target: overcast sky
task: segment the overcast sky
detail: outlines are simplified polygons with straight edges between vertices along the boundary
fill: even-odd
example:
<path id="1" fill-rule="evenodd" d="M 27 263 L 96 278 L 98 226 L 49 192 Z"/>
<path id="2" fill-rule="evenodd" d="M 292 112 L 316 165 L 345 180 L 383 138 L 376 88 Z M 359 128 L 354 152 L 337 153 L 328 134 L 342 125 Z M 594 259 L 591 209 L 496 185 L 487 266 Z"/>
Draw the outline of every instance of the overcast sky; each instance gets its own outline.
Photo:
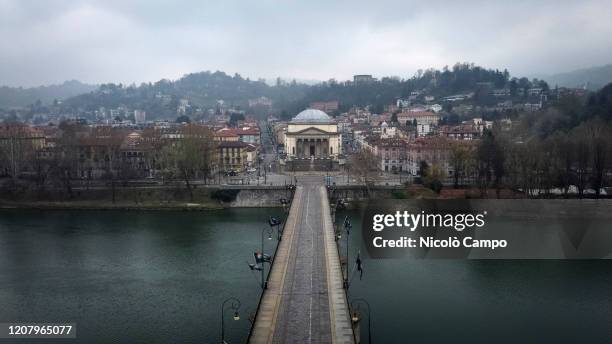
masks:
<path id="1" fill-rule="evenodd" d="M 175 79 L 186 73 L 207 70 L 220 70 L 254 78 L 294 77 L 301 79 L 348 79 L 354 74 L 390 75 L 404 77 L 412 76 L 416 70 L 453 64 L 458 61 L 467 61 L 491 68 L 508 68 L 512 75 L 534 75 L 560 72 L 591 66 L 612 63 L 612 0 L 578 1 L 382 1 L 278 0 L 206 1 L 104 0 L 96 1 L 60 0 L 54 1 L 0 0 L 0 85 L 27 86 L 56 83 L 72 78 L 91 83 L 111 82 L 136 83 L 164 78 Z"/>

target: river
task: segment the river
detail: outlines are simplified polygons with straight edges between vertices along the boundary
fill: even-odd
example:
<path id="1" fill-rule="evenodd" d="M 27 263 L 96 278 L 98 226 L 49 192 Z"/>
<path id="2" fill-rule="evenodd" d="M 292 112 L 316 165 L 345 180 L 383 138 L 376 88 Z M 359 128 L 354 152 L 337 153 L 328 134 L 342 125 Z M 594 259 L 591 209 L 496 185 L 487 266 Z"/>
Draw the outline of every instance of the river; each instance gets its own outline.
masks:
<path id="1" fill-rule="evenodd" d="M 354 275 L 349 291 L 349 300 L 363 298 L 371 305 L 373 340 L 378 343 L 606 343 L 612 342 L 612 260 L 479 260 L 457 259 L 370 259 L 361 234 L 361 211 L 344 211 L 337 214 L 336 220 L 341 223 L 345 216 L 349 216 L 353 225 L 349 243 L 351 265 L 359 249 L 365 270 L 362 279 Z M 543 225 L 532 220 L 520 220 L 506 225 L 531 226 L 536 230 Z M 361 336 L 367 339 L 367 315 L 362 311 Z M 346 236 L 341 237 L 343 254 Z"/>
<path id="2" fill-rule="evenodd" d="M 206 212 L 39 211 L 0 211 L 0 322 L 77 322 L 77 343 L 101 343 L 114 341 L 134 343 L 217 343 L 220 338 L 221 301 L 236 296 L 241 302 L 238 321 L 232 320 L 233 312 L 226 312 L 226 340 L 231 343 L 245 342 L 250 327 L 249 316 L 255 312 L 260 294 L 259 275 L 250 271 L 246 261 L 253 262 L 253 252 L 261 247 L 261 229 L 268 226 L 266 217 L 282 213 L 279 209 L 232 209 Z M 266 240 L 267 252 L 275 246 L 276 240 Z"/>
<path id="3" fill-rule="evenodd" d="M 220 305 L 223 300 L 232 296 L 241 299 L 240 320 L 234 321 L 231 314 L 226 314 L 227 341 L 231 343 L 243 343 L 248 335 L 249 315 L 254 313 L 260 293 L 258 284 L 259 276 L 248 269 L 247 263 L 261 244 L 261 231 L 269 215 L 281 215 L 278 209 L 232 209 L 207 212 L 36 211 L 0 210 L 0 322 L 77 322 L 77 339 L 65 343 L 99 343 L 115 341 L 134 343 L 216 343 L 220 335 Z M 376 343 L 447 343 L 452 342 L 571 343 L 582 342 L 609 343 L 612 336 L 612 265 L 609 260 L 552 260 L 370 259 L 361 245 L 359 211 L 338 213 L 338 219 L 348 215 L 352 217 L 351 256 L 360 248 L 364 264 L 364 278 L 354 277 L 350 288 L 349 299 L 365 298 L 372 307 L 373 335 Z M 361 332 L 364 339 L 367 335 L 367 318 L 364 313 Z M 276 240 L 265 240 L 266 247 L 273 248 Z"/>

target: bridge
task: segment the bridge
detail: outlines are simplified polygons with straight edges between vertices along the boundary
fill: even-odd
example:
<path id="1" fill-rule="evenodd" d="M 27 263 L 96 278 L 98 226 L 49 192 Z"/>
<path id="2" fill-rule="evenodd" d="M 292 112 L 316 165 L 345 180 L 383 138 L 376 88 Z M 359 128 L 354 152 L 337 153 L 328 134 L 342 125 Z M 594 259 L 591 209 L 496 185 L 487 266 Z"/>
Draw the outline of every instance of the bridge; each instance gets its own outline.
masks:
<path id="1" fill-rule="evenodd" d="M 355 343 L 345 292 L 339 258 L 334 237 L 334 232 L 326 188 L 322 185 L 322 176 L 312 177 L 305 176 L 300 178 L 286 223 L 282 239 L 278 246 L 266 288 L 263 294 L 248 343 L 260 344 L 277 343 Z"/>

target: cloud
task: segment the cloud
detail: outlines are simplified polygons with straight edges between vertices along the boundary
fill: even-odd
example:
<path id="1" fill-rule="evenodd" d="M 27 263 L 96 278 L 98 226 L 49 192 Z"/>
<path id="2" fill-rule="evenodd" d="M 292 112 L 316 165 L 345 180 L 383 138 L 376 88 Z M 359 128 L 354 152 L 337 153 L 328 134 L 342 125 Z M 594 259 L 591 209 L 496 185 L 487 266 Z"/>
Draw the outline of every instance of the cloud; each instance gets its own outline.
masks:
<path id="1" fill-rule="evenodd" d="M 60 0 L 49 2 L 22 0 L 0 0 L 0 41 L 4 43 L 0 53 L 0 84 L 28 86 L 61 82 L 67 79 L 77 79 L 88 82 L 134 82 L 153 81 L 163 78 L 175 79 L 186 73 L 204 70 L 221 70 L 254 78 L 283 76 L 310 79 L 347 79 L 357 73 L 409 77 L 418 69 L 441 66 L 467 61 L 493 68 L 507 68 L 515 75 L 550 73 L 612 62 L 612 23 L 607 17 L 612 11 L 612 3 L 604 0 L 577 1 L 521 1 L 505 2 L 475 1 L 325 1 L 321 0 L 303 1 L 245 1 L 229 0 L 216 2 L 200 1 L 76 1 Z"/>

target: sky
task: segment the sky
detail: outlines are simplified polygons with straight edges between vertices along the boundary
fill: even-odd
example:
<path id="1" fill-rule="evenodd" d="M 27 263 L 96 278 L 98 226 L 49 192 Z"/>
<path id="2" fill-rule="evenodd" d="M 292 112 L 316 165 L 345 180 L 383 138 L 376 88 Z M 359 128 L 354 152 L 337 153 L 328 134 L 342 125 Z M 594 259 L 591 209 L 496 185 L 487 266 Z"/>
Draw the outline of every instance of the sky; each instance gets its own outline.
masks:
<path id="1" fill-rule="evenodd" d="M 458 62 L 471 62 L 489 68 L 508 69 L 513 76 L 529 76 L 550 74 L 612 63 L 612 0 L 534 1 L 410 1 L 378 0 L 374 1 L 290 0 L 225 0 L 221 1 L 101 0 L 0 0 L 0 85 L 27 87 L 59 83 L 74 79 L 89 83 L 120 82 L 128 84 L 179 78 L 184 74 L 207 70 L 219 70 L 252 78 L 294 78 L 307 80 L 350 79 L 355 74 L 410 77 L 419 69 L 438 68 Z"/>

